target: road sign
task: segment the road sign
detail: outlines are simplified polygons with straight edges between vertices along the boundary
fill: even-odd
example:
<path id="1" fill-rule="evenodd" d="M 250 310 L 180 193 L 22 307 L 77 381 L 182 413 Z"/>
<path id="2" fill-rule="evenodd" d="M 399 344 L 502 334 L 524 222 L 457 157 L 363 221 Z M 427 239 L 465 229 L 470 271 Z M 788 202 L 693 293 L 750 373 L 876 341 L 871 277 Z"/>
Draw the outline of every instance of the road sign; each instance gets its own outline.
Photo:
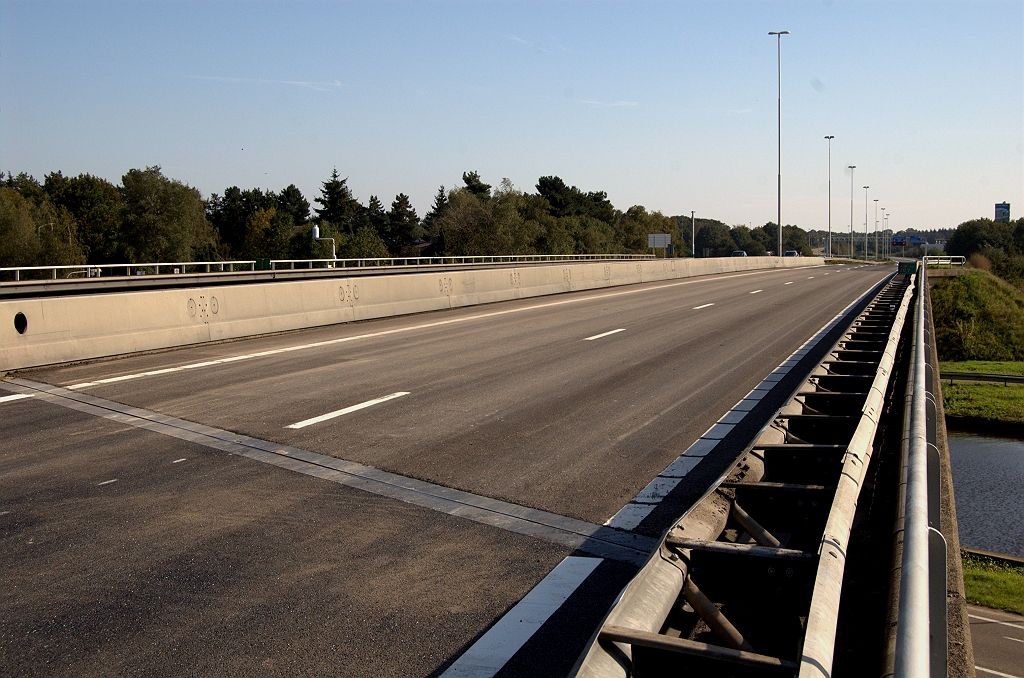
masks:
<path id="1" fill-rule="evenodd" d="M 671 243 L 671 235 L 667 234 L 648 234 L 648 248 L 667 248 Z"/>

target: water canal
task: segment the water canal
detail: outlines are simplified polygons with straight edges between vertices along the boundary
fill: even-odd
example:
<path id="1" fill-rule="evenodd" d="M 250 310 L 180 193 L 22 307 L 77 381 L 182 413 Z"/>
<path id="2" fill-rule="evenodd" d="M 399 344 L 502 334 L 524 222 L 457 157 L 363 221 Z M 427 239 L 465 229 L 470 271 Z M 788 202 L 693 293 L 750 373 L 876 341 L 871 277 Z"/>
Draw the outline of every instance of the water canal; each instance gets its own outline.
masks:
<path id="1" fill-rule="evenodd" d="M 960 541 L 963 546 L 1024 557 L 1024 441 L 949 431 L 948 438 Z"/>

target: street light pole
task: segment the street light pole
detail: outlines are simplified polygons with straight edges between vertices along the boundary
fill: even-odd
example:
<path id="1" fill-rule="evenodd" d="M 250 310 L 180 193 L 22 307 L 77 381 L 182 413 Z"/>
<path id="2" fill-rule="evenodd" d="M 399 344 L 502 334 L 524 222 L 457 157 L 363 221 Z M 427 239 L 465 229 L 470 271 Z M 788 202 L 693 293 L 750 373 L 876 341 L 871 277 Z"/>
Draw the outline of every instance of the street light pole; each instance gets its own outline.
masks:
<path id="1" fill-rule="evenodd" d="M 832 135 L 823 137 L 828 141 L 828 230 L 827 253 L 828 257 L 832 255 L 832 243 L 831 220 L 831 155 L 830 148 L 831 140 L 835 137 Z"/>
<path id="2" fill-rule="evenodd" d="M 780 31 L 776 32 L 769 32 L 769 36 L 773 35 L 777 36 L 778 88 L 778 204 L 778 210 L 777 214 L 778 222 L 778 247 L 777 256 L 782 256 L 782 230 L 781 207 L 781 36 L 789 33 L 789 31 Z"/>
<path id="3" fill-rule="evenodd" d="M 868 192 L 869 186 L 864 186 L 865 192 L 865 240 L 864 257 L 865 261 L 867 260 L 868 248 L 868 237 L 867 233 L 868 221 Z"/>
<path id="4" fill-rule="evenodd" d="M 851 165 L 847 167 L 851 172 L 851 197 L 850 204 L 851 208 L 850 219 L 850 258 L 854 259 L 854 245 L 853 230 L 854 208 L 854 171 L 856 166 Z"/>
<path id="5" fill-rule="evenodd" d="M 694 217 L 695 211 L 691 211 L 691 232 L 692 254 L 693 258 L 696 258 L 695 251 L 695 221 Z"/>
<path id="6" fill-rule="evenodd" d="M 878 205 L 879 199 L 874 199 L 875 207 L 875 221 L 874 226 L 875 244 L 874 257 L 877 262 L 878 258 Z"/>
<path id="7" fill-rule="evenodd" d="M 888 258 L 888 254 L 889 246 L 888 242 L 889 238 L 887 233 L 886 226 L 885 216 L 886 208 L 881 208 L 882 214 L 883 242 L 883 258 L 886 259 Z"/>

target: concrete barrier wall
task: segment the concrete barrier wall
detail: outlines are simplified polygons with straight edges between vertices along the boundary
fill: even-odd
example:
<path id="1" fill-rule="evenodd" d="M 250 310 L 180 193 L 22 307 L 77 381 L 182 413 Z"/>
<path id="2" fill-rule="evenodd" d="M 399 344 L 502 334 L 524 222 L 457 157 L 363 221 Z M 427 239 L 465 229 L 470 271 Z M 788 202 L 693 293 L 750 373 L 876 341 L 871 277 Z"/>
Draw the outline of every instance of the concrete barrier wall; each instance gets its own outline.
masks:
<path id="1" fill-rule="evenodd" d="M 267 283 L 0 301 L 0 370 L 10 370 L 332 324 L 575 291 L 728 272 L 824 264 L 823 258 L 751 258 L 682 259 L 581 263 L 369 277 Z M 15 317 L 22 313 L 27 323 L 24 333 L 17 332 Z"/>

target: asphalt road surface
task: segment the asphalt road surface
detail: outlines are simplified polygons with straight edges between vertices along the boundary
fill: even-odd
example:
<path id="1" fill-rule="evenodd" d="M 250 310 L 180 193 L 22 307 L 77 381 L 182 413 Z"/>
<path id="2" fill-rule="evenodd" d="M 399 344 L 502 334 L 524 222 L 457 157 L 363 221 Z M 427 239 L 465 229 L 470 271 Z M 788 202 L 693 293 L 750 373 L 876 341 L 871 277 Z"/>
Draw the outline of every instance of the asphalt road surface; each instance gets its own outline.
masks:
<path id="1" fill-rule="evenodd" d="M 993 676 L 1000 678 L 1024 678 L 1024 616 L 974 605 L 967 605 L 976 670 L 978 678 L 985 678 Z"/>
<path id="2" fill-rule="evenodd" d="M 0 661 L 9 675 L 210 674 L 440 676 L 525 597 L 547 595 L 549 615 L 522 626 L 518 644 L 472 675 L 565 675 L 613 598 L 636 570 L 636 557 L 664 525 L 647 521 L 631 533 L 600 527 L 794 350 L 890 272 L 889 268 L 840 266 L 730 274 L 577 293 L 357 323 L 23 372 L 0 384 L 0 564 L 7 580 L 0 590 Z M 549 573 L 581 564 L 584 584 L 560 597 Z"/>

